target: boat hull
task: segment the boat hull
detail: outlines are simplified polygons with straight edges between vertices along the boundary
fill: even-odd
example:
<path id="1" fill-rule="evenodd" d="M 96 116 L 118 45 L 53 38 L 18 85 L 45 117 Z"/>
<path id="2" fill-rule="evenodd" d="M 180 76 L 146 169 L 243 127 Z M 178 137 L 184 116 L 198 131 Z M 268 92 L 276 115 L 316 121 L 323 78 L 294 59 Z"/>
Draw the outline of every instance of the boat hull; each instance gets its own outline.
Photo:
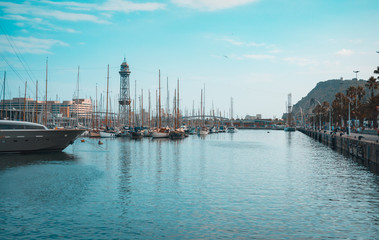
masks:
<path id="1" fill-rule="evenodd" d="M 152 137 L 155 138 L 168 138 L 169 136 L 169 132 L 158 132 L 156 131 L 152 133 Z"/>
<path id="2" fill-rule="evenodd" d="M 116 137 L 116 134 L 115 133 L 107 132 L 100 132 L 100 137 L 103 138 L 112 138 Z"/>
<path id="3" fill-rule="evenodd" d="M 77 137 L 82 134 L 86 130 L 43 130 L 31 129 L 29 130 L 0 130 L 0 152 L 22 152 L 45 151 L 61 151 L 74 142 Z"/>

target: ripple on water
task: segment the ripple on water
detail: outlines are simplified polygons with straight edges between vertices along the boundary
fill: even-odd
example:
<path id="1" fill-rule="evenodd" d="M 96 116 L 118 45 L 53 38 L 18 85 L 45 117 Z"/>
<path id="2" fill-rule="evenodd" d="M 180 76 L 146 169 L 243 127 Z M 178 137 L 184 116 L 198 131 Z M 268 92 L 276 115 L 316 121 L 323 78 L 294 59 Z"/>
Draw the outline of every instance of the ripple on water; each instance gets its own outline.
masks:
<path id="1" fill-rule="evenodd" d="M 298 132 L 290 133 L 279 131 L 241 131 L 235 134 L 215 134 L 202 138 L 191 136 L 181 141 L 156 141 L 145 139 L 134 141 L 123 139 L 106 139 L 101 150 L 93 144 L 76 142 L 69 152 L 55 157 L 37 154 L 26 161 L 12 157 L 0 163 L 0 239 L 28 238 L 129 239 L 311 239 L 333 238 L 338 239 L 376 239 L 379 234 L 379 179 L 362 166 Z"/>

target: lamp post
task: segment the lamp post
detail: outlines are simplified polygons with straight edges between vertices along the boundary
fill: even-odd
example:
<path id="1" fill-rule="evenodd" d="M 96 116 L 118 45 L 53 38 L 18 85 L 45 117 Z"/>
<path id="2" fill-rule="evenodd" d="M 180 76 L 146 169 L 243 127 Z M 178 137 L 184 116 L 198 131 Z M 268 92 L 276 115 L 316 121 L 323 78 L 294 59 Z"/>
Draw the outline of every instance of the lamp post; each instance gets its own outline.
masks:
<path id="1" fill-rule="evenodd" d="M 355 106 L 356 104 L 355 109 L 355 120 L 356 122 L 357 114 L 357 106 L 358 92 L 358 79 L 357 75 L 359 72 L 360 71 L 357 70 L 353 71 L 356 75 L 357 84 L 356 89 L 356 93 Z"/>
<path id="2" fill-rule="evenodd" d="M 347 101 L 349 101 L 348 104 L 348 131 L 347 135 L 350 135 L 350 100 Z"/>

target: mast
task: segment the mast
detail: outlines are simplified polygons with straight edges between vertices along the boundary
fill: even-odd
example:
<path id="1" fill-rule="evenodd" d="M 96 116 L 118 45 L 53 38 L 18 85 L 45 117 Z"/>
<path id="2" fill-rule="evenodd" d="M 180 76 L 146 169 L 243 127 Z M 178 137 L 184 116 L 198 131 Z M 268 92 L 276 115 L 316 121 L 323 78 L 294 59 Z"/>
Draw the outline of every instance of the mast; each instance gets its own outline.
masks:
<path id="1" fill-rule="evenodd" d="M 169 95 L 169 91 L 168 80 L 168 76 L 167 78 L 167 104 L 166 111 L 167 119 L 167 123 L 170 127 L 170 121 L 169 112 L 170 114 L 169 105 L 169 100 L 170 102 Z"/>
<path id="2" fill-rule="evenodd" d="M 107 127 L 108 125 L 108 98 L 109 82 L 109 65 L 108 63 L 107 78 L 107 85 L 106 100 L 106 118 L 105 123 Z"/>
<path id="3" fill-rule="evenodd" d="M 27 81 L 25 81 L 25 86 L 24 101 L 23 116 L 23 121 L 27 120 L 26 119 L 26 97 L 27 85 Z"/>
<path id="4" fill-rule="evenodd" d="M 180 126 L 180 114 L 179 109 L 180 111 L 179 104 L 179 78 L 177 81 L 177 107 L 176 105 L 177 109 L 177 128 L 181 127 Z"/>
<path id="5" fill-rule="evenodd" d="M 95 108 L 95 124 L 96 128 L 98 127 L 98 123 L 97 120 L 98 122 L 97 115 L 98 115 L 97 112 L 97 100 L 98 102 L 97 93 L 97 82 L 96 84 L 96 93 Z"/>
<path id="6" fill-rule="evenodd" d="M 38 80 L 36 80 L 36 94 L 35 109 L 35 122 L 38 123 Z"/>
<path id="7" fill-rule="evenodd" d="M 201 89 L 201 102 L 200 113 L 202 120 L 202 122 L 204 122 L 203 109 L 203 89 Z M 204 126 L 204 123 L 203 124 Z"/>
<path id="8" fill-rule="evenodd" d="M 143 89 L 141 89 L 141 126 L 143 129 L 144 117 L 143 102 Z"/>
<path id="9" fill-rule="evenodd" d="M 133 119 L 133 127 L 135 127 L 137 123 L 136 108 L 136 98 L 137 100 L 136 95 L 136 91 L 137 93 L 136 88 L 137 90 L 136 85 L 136 78 L 135 81 L 135 93 L 134 104 Z"/>
<path id="10" fill-rule="evenodd" d="M 206 123 L 205 118 L 205 113 L 206 115 L 205 109 L 206 111 L 205 102 L 206 102 L 205 99 L 205 82 L 204 84 L 204 90 L 203 95 L 204 93 L 203 99 L 204 103 L 203 101 L 203 116 L 204 114 L 203 121 L 204 121 L 203 125 L 205 126 L 205 121 Z"/>
<path id="11" fill-rule="evenodd" d="M 173 105 L 173 109 L 174 123 L 174 129 L 177 129 L 177 110 L 176 103 L 177 105 L 176 94 L 176 88 L 174 91 Z"/>
<path id="12" fill-rule="evenodd" d="M 4 71 L 4 75 L 3 90 L 3 105 L 1 113 L 1 117 L 4 117 L 4 115 L 6 116 L 7 114 L 5 110 L 5 89 L 6 75 L 6 71 Z M 3 111 L 5 111 L 5 114 L 3 114 Z"/>
<path id="13" fill-rule="evenodd" d="M 47 95 L 48 79 L 48 57 L 46 60 L 46 81 L 45 96 L 45 110 L 44 115 L 45 113 L 44 121 L 44 125 L 47 125 L 47 103 L 48 105 L 47 100 Z"/>
<path id="14" fill-rule="evenodd" d="M 79 67 L 78 65 L 77 81 L 77 94 L 76 99 L 77 97 L 76 102 L 76 112 L 77 124 L 79 127 L 79 115 L 78 117 L 79 113 Z"/>
<path id="15" fill-rule="evenodd" d="M 150 117 L 151 111 L 151 99 L 150 90 L 149 88 L 148 95 L 148 102 L 149 100 L 148 111 L 149 113 L 148 114 L 149 128 L 151 128 L 151 115 Z"/>
<path id="16" fill-rule="evenodd" d="M 159 110 L 158 114 L 159 122 L 159 128 L 161 128 L 161 94 L 160 79 L 160 69 L 159 72 L 159 104 L 158 108 L 159 106 L 158 112 Z"/>

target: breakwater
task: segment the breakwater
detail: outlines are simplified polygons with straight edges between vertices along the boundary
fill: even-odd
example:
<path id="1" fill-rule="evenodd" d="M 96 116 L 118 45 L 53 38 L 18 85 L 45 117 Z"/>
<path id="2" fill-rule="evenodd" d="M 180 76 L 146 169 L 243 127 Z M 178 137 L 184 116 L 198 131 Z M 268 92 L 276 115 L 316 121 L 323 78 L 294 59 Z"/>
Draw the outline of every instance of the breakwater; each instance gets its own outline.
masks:
<path id="1" fill-rule="evenodd" d="M 367 135 L 360 134 L 348 135 L 341 133 L 333 133 L 329 131 L 317 131 L 305 129 L 296 129 L 299 131 L 330 147 L 335 150 L 348 155 L 352 156 L 360 163 L 371 169 L 369 170 L 379 175 L 379 144 L 372 136 L 368 139 Z"/>

